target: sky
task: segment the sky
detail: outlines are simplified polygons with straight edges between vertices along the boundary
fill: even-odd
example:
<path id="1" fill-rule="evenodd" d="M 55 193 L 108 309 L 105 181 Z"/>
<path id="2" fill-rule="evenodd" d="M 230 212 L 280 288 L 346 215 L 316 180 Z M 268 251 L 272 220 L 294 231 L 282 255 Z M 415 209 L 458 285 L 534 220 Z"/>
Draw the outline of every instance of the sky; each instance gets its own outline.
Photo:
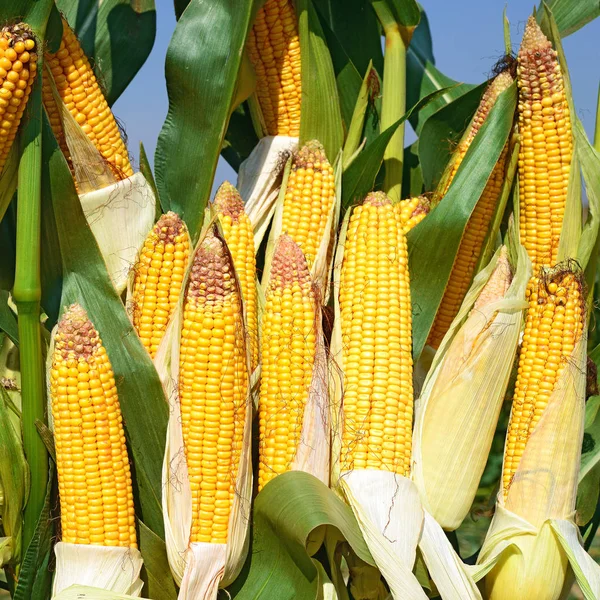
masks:
<path id="1" fill-rule="evenodd" d="M 420 0 L 429 18 L 437 67 L 445 74 L 459 81 L 479 84 L 488 77 L 494 63 L 504 52 L 502 13 L 505 7 L 510 21 L 513 50 L 517 51 L 527 19 L 535 3 L 524 0 L 457 0 L 453 3 L 446 0 Z M 155 0 L 157 9 L 157 33 L 154 48 L 145 64 L 113 108 L 116 115 L 126 128 L 130 149 L 137 163 L 139 142 L 143 142 L 149 157 L 153 157 L 157 139 L 168 109 L 168 100 L 164 76 L 164 63 L 169 42 L 176 24 L 172 0 Z M 576 110 L 589 136 L 593 135 L 598 87 L 600 80 L 600 18 L 563 40 L 563 44 L 570 73 Z M 224 160 L 220 158 L 212 193 L 226 178 L 235 183 L 236 174 Z M 412 132 L 407 131 L 407 143 L 414 139 Z"/>

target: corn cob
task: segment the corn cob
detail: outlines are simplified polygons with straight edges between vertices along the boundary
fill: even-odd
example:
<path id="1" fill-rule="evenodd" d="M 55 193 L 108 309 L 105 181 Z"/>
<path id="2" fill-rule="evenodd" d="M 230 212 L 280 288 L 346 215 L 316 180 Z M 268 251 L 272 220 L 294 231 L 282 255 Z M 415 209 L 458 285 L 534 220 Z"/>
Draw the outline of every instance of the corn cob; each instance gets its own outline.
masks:
<path id="1" fill-rule="evenodd" d="M 62 538 L 64 542 L 105 546 L 136 547 L 135 522 L 131 475 L 115 381 L 110 362 L 98 333 L 81 306 L 73 304 L 62 317 L 57 330 L 50 374 L 50 391 L 54 428 L 61 508 Z"/>
<path id="2" fill-rule="evenodd" d="M 556 263 L 559 242 L 565 208 L 573 149 L 570 116 L 561 70 L 556 53 L 532 16 L 528 20 L 518 58 L 518 81 L 519 93 L 518 114 L 521 143 L 519 155 L 520 229 L 521 241 L 527 250 L 532 261 L 534 272 L 541 266 L 551 266 Z"/>
<path id="3" fill-rule="evenodd" d="M 239 279 L 246 311 L 247 329 L 250 341 L 252 369 L 254 370 L 258 363 L 258 327 L 257 306 L 256 267 L 253 228 L 249 218 L 245 211 L 242 199 L 236 188 L 228 182 L 224 182 L 217 192 L 214 202 L 225 239 L 232 256 L 236 272 Z"/>
<path id="4" fill-rule="evenodd" d="M 268 135 L 283 135 L 295 137 L 299 136 L 301 100 L 301 57 L 296 12 L 291 0 L 267 0 L 258 12 L 254 25 L 249 35 L 248 46 L 248 53 L 257 75 L 257 96 L 264 119 Z"/>
<path id="5" fill-rule="evenodd" d="M 466 226 L 442 300 L 429 335 L 428 344 L 437 349 L 455 317 L 473 279 L 474 271 L 498 201 L 504 179 L 507 147 L 502 152 L 499 159 L 492 172 L 484 190 L 472 213 Z M 469 147 L 485 121 L 500 94 L 512 84 L 514 78 L 505 70 L 493 80 L 485 92 L 465 138 L 458 147 L 451 174 L 445 186 L 444 194 L 446 193 Z"/>
<path id="6" fill-rule="evenodd" d="M 133 175 L 126 146 L 123 140 L 116 121 L 109 107 L 88 60 L 74 32 L 63 17 L 63 35 L 59 49 L 55 54 L 45 53 L 47 65 L 57 91 L 70 113 L 110 166 L 118 181 Z M 43 89 L 43 102 L 51 125 L 60 147 L 69 163 L 71 159 L 61 120 L 61 114 L 53 94 L 52 83 L 44 76 Z"/>
<path id="7" fill-rule="evenodd" d="M 210 230 L 200 245 L 194 257 L 184 303 L 180 348 L 179 394 L 181 405 L 182 430 L 192 497 L 192 521 L 191 542 L 226 543 L 231 509 L 236 491 L 237 474 L 242 452 L 245 417 L 249 386 L 241 296 L 235 277 L 233 264 L 225 243 Z"/>
<path id="8" fill-rule="evenodd" d="M 13 143 L 35 79 L 37 67 L 36 42 L 31 31 L 27 25 L 23 23 L 4 26 L 0 32 L 0 174 L 3 169 L 7 160 L 9 152 Z"/>
<path id="9" fill-rule="evenodd" d="M 133 323 L 143 345 L 154 359 L 170 318 L 178 303 L 189 258 L 190 237 L 185 224 L 175 213 L 170 212 L 161 216 L 147 237 L 134 270 L 135 274 L 133 286 Z"/>
<path id="10" fill-rule="evenodd" d="M 527 443 L 541 417 L 578 341 L 582 336 L 585 318 L 584 296 L 580 276 L 560 264 L 552 270 L 543 271 L 540 276 L 531 278 L 527 291 L 528 310 L 520 355 L 511 416 L 507 434 L 503 471 L 503 493 L 506 498 Z"/>
<path id="11" fill-rule="evenodd" d="M 277 475 L 289 470 L 301 440 L 304 412 L 309 395 L 317 349 L 316 325 L 317 313 L 317 300 L 306 261 L 299 247 L 290 237 L 284 234 L 280 238 L 274 256 L 261 327 L 261 360 L 262 366 L 259 405 L 259 490 Z"/>
<path id="12" fill-rule="evenodd" d="M 335 197 L 335 185 L 333 169 L 327 159 L 322 145 L 318 141 L 313 140 L 304 145 L 293 157 L 283 204 L 282 225 L 282 232 L 287 234 L 297 243 L 304 254 L 310 270 L 314 262 L 320 246 Z"/>
<path id="13" fill-rule="evenodd" d="M 392 205 L 384 193 L 370 193 L 363 204 L 353 211 L 348 228 L 341 271 L 340 290 L 341 325 L 344 369 L 343 425 L 342 434 L 341 470 L 362 469 L 389 470 L 402 475 L 408 475 L 410 470 L 413 405 L 412 370 L 411 310 L 406 239 L 403 233 Z"/>
<path id="14" fill-rule="evenodd" d="M 418 224 L 429 214 L 431 207 L 430 201 L 424 196 L 418 196 L 408 199 L 402 200 L 395 205 L 394 208 L 396 213 L 399 218 L 403 231 L 405 234 Z"/>

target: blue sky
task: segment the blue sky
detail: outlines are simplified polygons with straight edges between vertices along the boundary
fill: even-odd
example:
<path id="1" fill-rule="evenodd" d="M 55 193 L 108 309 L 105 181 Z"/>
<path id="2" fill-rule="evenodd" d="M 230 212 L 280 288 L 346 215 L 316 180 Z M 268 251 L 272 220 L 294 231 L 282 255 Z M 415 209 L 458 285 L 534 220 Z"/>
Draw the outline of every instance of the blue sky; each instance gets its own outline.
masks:
<path id="1" fill-rule="evenodd" d="M 432 33 L 436 63 L 442 72 L 459 81 L 479 83 L 486 79 L 494 63 L 504 52 L 502 13 L 506 4 L 514 50 L 518 49 L 526 20 L 533 8 L 533 2 L 518 0 L 507 2 L 501 0 L 459 0 L 452 2 L 445 0 L 420 0 L 428 15 Z M 157 12 L 157 35 L 153 50 L 144 66 L 114 107 L 114 111 L 126 128 L 130 147 L 137 161 L 139 141 L 143 142 L 149 157 L 153 156 L 157 138 L 167 112 L 168 101 L 164 77 L 164 66 L 167 47 L 175 26 L 175 20 L 172 0 L 156 0 Z M 576 109 L 589 135 L 593 134 L 598 87 L 600 79 L 600 17 L 563 41 L 571 78 Z M 235 172 L 221 159 L 215 178 L 214 189 L 225 179 L 235 180 Z"/>

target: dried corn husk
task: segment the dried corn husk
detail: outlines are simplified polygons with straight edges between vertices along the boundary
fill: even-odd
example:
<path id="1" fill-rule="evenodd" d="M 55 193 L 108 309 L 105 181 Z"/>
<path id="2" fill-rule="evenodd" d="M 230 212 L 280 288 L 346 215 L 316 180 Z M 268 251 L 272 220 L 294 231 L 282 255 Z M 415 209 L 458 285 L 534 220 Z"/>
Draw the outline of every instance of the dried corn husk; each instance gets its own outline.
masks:
<path id="1" fill-rule="evenodd" d="M 73 585 L 59 593 L 58 595 L 53 596 L 52 600 L 130 600 L 136 598 L 135 596 L 120 594 L 100 589 L 96 587 L 77 585 Z"/>
<path id="2" fill-rule="evenodd" d="M 236 186 L 246 206 L 246 211 L 254 227 L 255 247 L 258 249 L 271 221 L 279 192 L 283 170 L 291 152 L 296 150 L 298 143 L 298 138 L 285 136 L 268 136 L 262 138 L 247 159 L 242 163 L 240 167 Z"/>
<path id="3" fill-rule="evenodd" d="M 530 273 L 529 261 L 523 247 L 519 245 L 516 275 L 512 280 L 506 247 L 497 253 L 490 263 L 475 279 L 433 362 L 416 407 L 413 455 L 414 479 L 425 507 L 444 529 L 454 530 L 460 525 L 472 505 L 488 456 L 508 383 L 518 344 L 523 309 L 527 307 L 525 292 Z"/>
<path id="4" fill-rule="evenodd" d="M 192 523 L 192 500 L 184 449 L 180 405 L 178 396 L 179 378 L 179 350 L 182 322 L 184 295 L 182 294 L 177 308 L 169 324 L 154 361 L 170 404 L 170 413 L 163 470 L 163 494 L 162 498 L 167 554 L 171 571 L 175 580 L 180 587 L 179 600 L 216 598 L 219 588 L 228 585 L 235 579 L 242 567 L 248 550 L 248 534 L 252 488 L 251 445 L 251 430 L 252 406 L 249 386 L 242 454 L 238 470 L 235 501 L 231 510 L 228 529 L 228 540 L 226 544 L 218 544 L 190 542 Z M 200 247 L 209 228 L 219 235 L 215 222 L 210 222 L 204 228 L 195 251 Z M 247 352 L 248 370 L 250 374 L 250 352 L 248 347 Z M 187 288 L 188 270 L 183 289 Z"/>

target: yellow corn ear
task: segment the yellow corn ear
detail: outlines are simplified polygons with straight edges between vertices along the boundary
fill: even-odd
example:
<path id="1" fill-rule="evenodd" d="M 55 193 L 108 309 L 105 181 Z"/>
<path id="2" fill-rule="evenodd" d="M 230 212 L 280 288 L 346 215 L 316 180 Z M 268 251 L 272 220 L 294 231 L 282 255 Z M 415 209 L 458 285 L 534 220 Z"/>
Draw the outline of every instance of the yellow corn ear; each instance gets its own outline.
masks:
<path id="1" fill-rule="evenodd" d="M 309 395 L 317 352 L 316 321 L 320 316 L 317 310 L 317 299 L 304 254 L 292 238 L 284 234 L 280 237 L 274 255 L 261 326 L 261 383 L 259 401 L 259 490 L 277 475 L 289 470 L 301 441 L 304 414 Z"/>
<path id="2" fill-rule="evenodd" d="M 295 137 L 299 136 L 301 105 L 301 55 L 296 12 L 291 0 L 267 0 L 258 11 L 254 25 L 249 35 L 247 47 L 250 59 L 255 69 L 257 77 L 257 96 L 269 136 L 283 135 Z"/>
<path id="3" fill-rule="evenodd" d="M 246 311 L 247 329 L 250 341 L 252 369 L 254 370 L 258 364 L 258 327 L 257 304 L 256 271 L 256 263 L 253 228 L 249 218 L 244 209 L 242 198 L 236 188 L 228 182 L 224 182 L 218 190 L 214 200 L 214 204 L 218 214 L 224 237 L 232 256 L 236 273 L 239 279 Z"/>
<path id="4" fill-rule="evenodd" d="M 314 262 L 324 235 L 326 226 L 335 198 L 335 181 L 333 169 L 326 157 L 324 149 L 320 142 L 315 140 L 307 142 L 293 157 L 283 204 L 282 225 L 282 232 L 287 234 L 297 243 L 304 254 L 310 269 Z"/>
<path id="5" fill-rule="evenodd" d="M 136 547 L 135 519 L 130 468 L 116 386 L 111 364 L 98 333 L 81 306 L 72 304 L 58 323 L 50 373 L 50 394 L 53 418 L 61 510 L 62 540 L 69 543 L 108 546 Z"/>
<path id="6" fill-rule="evenodd" d="M 411 311 L 406 238 L 392 204 L 385 194 L 378 192 L 369 194 L 362 205 L 354 209 L 349 221 L 341 271 L 339 299 L 340 303 L 344 374 L 344 381 L 341 470 L 364 469 L 388 470 L 407 476 L 410 470 L 413 410 Z"/>
<path id="7" fill-rule="evenodd" d="M 471 215 L 464 231 L 447 285 L 429 336 L 428 344 L 437 349 L 455 317 L 470 286 L 485 239 L 500 196 L 505 174 L 507 147 L 504 147 L 499 159 L 492 172 L 484 190 Z M 495 77 L 485 92 L 465 138 L 457 148 L 451 174 L 445 186 L 444 194 L 446 193 L 470 145 L 485 121 L 500 94 L 512 84 L 513 78 L 507 70 Z"/>
<path id="8" fill-rule="evenodd" d="M 236 494 L 237 475 L 243 450 L 243 437 L 249 384 L 241 296 L 235 277 L 232 259 L 224 241 L 211 228 L 195 253 L 185 295 L 180 346 L 179 377 L 179 391 L 183 437 L 192 497 L 192 528 L 190 542 L 226 543 L 231 510 Z"/>
<path id="9" fill-rule="evenodd" d="M 565 208 L 573 149 L 573 145 L 570 116 L 561 69 L 556 53 L 532 16 L 528 20 L 518 58 L 518 81 L 519 93 L 518 112 L 519 130 L 521 142 L 519 156 L 520 237 L 532 261 L 534 272 L 541 266 L 553 266 L 556 262 Z"/>
<path id="10" fill-rule="evenodd" d="M 562 264 L 554 268 L 542 271 L 540 275 L 531 279 L 527 290 L 528 310 L 519 361 L 511 417 L 507 433 L 503 472 L 502 489 L 506 498 L 528 440 L 542 416 L 557 383 L 583 333 L 585 317 L 585 296 L 582 290 L 581 276 Z"/>
<path id="11" fill-rule="evenodd" d="M 29 27 L 23 23 L 4 26 L 0 31 L 0 174 L 5 165 L 27 103 L 36 74 L 37 68 L 36 42 Z"/>
<path id="12" fill-rule="evenodd" d="M 56 53 L 44 53 L 49 71 L 44 74 L 43 89 L 43 102 L 53 131 L 61 149 L 70 165 L 71 159 L 59 110 L 52 91 L 52 84 L 47 77 L 51 76 L 60 97 L 73 117 L 107 162 L 118 180 L 124 179 L 133 175 L 133 170 L 130 163 L 127 149 L 118 126 L 87 58 L 74 32 L 63 17 L 63 35 L 59 49 Z"/>
<path id="13" fill-rule="evenodd" d="M 147 237 L 134 269 L 133 297 L 132 301 L 133 323 L 143 345 L 154 359 L 168 323 L 178 303 L 189 258 L 190 238 L 187 228 L 178 215 L 171 211 L 161 216 Z"/>
<path id="14" fill-rule="evenodd" d="M 431 203 L 426 196 L 418 196 L 403 200 L 395 204 L 394 209 L 400 221 L 404 233 L 407 233 L 424 219 L 429 213 L 431 209 Z"/>

